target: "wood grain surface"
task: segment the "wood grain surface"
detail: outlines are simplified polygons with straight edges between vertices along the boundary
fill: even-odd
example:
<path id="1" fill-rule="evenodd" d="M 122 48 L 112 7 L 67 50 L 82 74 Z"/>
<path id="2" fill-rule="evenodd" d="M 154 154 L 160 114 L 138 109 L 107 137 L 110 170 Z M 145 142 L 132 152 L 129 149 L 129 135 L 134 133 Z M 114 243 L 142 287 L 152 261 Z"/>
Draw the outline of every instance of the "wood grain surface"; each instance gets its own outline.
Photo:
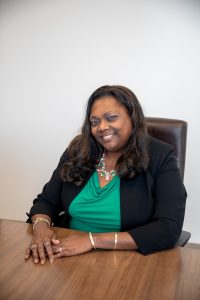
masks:
<path id="1" fill-rule="evenodd" d="M 55 300 L 59 299 L 74 300 L 137 300 L 200 300 L 200 251 L 188 248 L 177 248 L 145 256 L 133 251 L 128 251 L 96 250 L 82 255 L 57 259 L 52 265 L 48 262 L 44 265 L 34 265 L 31 259 L 27 261 L 24 260 L 25 247 L 30 244 L 32 229 L 30 224 L 16 221 L 0 220 L 0 300 L 16 300 L 20 299 L 29 300 Z M 58 237 L 62 237 L 72 233 L 72 231 L 67 229 L 55 228 Z"/>

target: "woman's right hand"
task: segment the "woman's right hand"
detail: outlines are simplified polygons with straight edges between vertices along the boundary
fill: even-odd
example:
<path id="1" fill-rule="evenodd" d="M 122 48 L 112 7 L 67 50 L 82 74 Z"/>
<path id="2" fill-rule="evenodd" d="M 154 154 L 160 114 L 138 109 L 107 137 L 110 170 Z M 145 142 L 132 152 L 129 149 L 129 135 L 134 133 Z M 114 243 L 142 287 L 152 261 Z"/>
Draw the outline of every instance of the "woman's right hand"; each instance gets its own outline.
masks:
<path id="1" fill-rule="evenodd" d="M 49 228 L 48 224 L 45 223 L 47 222 L 39 222 L 35 227 L 33 231 L 33 237 L 31 242 L 29 246 L 26 250 L 25 257 L 25 259 L 30 259 L 28 258 L 33 257 L 33 261 L 35 264 L 39 263 L 44 264 L 46 260 L 46 256 L 48 257 L 51 263 L 53 263 L 54 259 L 54 257 L 52 247 L 52 238 L 56 238 L 55 234 L 52 229 L 53 228 Z"/>

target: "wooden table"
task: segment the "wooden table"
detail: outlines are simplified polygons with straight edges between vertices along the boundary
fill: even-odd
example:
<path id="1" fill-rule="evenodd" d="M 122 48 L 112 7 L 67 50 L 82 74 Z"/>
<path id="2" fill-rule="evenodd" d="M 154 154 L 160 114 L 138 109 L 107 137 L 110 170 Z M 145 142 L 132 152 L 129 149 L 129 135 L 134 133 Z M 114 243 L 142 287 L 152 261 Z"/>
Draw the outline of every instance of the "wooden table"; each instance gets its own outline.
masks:
<path id="1" fill-rule="evenodd" d="M 0 220 L 0 300 L 19 300 L 17 299 L 32 300 L 55 300 L 59 299 L 66 300 L 130 300 L 199 300 L 200 298 L 200 251 L 188 248 L 177 248 L 145 256 L 133 251 L 108 251 L 96 250 L 82 255 L 57 259 L 52 265 L 48 262 L 44 265 L 34 265 L 31 259 L 27 261 L 24 260 L 24 252 L 31 239 L 31 235 L 32 229 L 31 225 L 21 222 L 14 221 Z M 70 230 L 58 228 L 55 228 L 58 237 L 62 237 L 70 234 Z"/>

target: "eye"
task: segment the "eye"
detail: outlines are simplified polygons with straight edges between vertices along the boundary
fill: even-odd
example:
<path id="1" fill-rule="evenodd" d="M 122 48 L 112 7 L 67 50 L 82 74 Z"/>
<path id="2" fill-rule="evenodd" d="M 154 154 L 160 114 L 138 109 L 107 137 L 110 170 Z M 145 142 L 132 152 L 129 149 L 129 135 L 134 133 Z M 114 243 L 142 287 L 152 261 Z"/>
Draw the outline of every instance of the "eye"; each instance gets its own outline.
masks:
<path id="1" fill-rule="evenodd" d="M 96 127 L 99 123 L 99 121 L 97 120 L 90 120 L 91 125 L 92 127 Z"/>
<path id="2" fill-rule="evenodd" d="M 109 115 L 108 117 L 107 115 L 107 120 L 110 122 L 114 121 L 119 117 L 116 115 Z"/>

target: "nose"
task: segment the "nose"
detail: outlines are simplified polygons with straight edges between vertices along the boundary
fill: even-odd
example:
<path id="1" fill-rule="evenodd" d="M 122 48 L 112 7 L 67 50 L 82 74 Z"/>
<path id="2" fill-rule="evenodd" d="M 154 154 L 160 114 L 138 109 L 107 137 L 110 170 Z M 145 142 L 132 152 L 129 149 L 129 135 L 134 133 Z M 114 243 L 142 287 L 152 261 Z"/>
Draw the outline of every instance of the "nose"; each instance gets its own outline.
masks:
<path id="1" fill-rule="evenodd" d="M 97 130 L 100 131 L 104 131 L 108 129 L 109 127 L 109 125 L 107 121 L 106 120 L 102 120 L 99 124 Z"/>

